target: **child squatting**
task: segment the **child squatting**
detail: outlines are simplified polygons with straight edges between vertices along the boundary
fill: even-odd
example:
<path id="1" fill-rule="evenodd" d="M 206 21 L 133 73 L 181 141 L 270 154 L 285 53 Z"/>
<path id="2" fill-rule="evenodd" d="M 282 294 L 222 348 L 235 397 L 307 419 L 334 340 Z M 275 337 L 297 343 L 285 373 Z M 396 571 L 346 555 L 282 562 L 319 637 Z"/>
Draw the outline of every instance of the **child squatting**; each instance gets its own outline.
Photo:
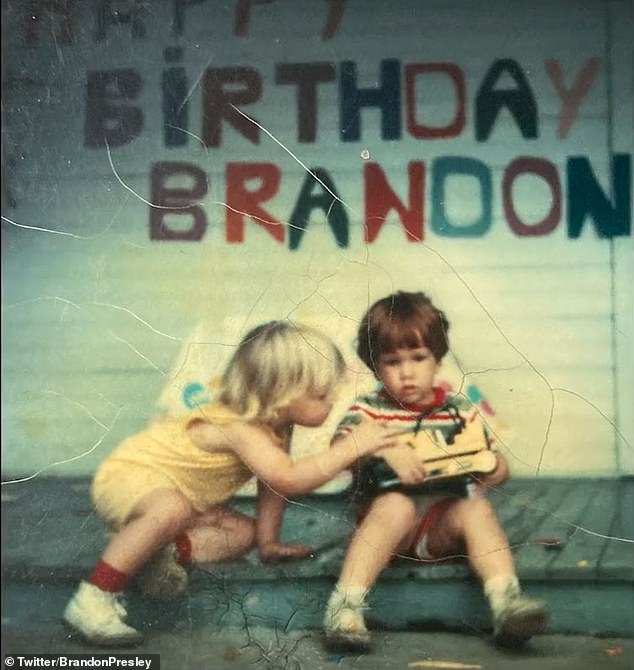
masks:
<path id="1" fill-rule="evenodd" d="M 93 479 L 92 494 L 95 507 L 112 532 L 109 543 L 91 575 L 81 583 L 63 612 L 63 620 L 73 633 L 94 644 L 129 646 L 142 642 L 142 633 L 126 623 L 127 613 L 121 597 L 133 576 L 141 592 L 157 598 L 170 599 L 185 591 L 188 581 L 187 564 L 212 563 L 238 558 L 256 546 L 263 563 L 308 557 L 312 550 L 305 545 L 280 543 L 280 532 L 287 496 L 299 496 L 320 486 L 364 456 L 394 443 L 392 431 L 371 421 L 363 422 L 333 449 L 295 461 L 288 454 L 293 426 L 318 427 L 331 412 L 333 392 L 344 373 L 344 359 L 331 341 L 313 329 L 279 321 L 262 325 L 249 332 L 237 347 L 222 378 L 218 398 L 179 417 L 162 419 L 127 439 L 104 460 Z M 223 505 L 254 475 L 258 480 L 257 516 L 254 520 Z"/>

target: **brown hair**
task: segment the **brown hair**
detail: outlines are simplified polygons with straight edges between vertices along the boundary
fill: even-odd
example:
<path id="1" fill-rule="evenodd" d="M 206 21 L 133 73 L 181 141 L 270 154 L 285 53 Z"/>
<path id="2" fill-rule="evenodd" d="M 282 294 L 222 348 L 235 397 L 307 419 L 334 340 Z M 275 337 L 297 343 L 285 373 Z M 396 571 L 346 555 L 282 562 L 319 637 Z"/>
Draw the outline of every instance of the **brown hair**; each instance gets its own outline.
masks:
<path id="1" fill-rule="evenodd" d="M 393 352 L 401 348 L 407 349 L 425 346 L 432 352 L 436 360 L 440 361 L 448 351 L 448 337 L 449 323 L 443 312 L 436 308 L 428 297 L 422 292 L 409 293 L 400 291 L 378 301 L 367 311 L 359 327 L 357 343 L 357 353 L 366 365 L 376 374 L 380 355 Z"/>

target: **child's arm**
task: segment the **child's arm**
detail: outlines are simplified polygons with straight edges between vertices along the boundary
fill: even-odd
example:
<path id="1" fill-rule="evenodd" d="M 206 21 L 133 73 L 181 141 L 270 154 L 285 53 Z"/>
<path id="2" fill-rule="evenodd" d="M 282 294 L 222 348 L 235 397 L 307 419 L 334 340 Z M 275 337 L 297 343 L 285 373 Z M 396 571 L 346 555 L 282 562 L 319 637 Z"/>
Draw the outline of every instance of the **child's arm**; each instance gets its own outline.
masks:
<path id="1" fill-rule="evenodd" d="M 373 455 L 383 458 L 398 477 L 403 485 L 410 486 L 424 482 L 426 474 L 424 462 L 412 447 L 408 444 L 400 444 L 378 451 Z"/>
<path id="2" fill-rule="evenodd" d="M 341 439 L 331 448 L 313 456 L 306 457 L 294 462 L 287 453 L 271 440 L 270 435 L 263 429 L 247 422 L 237 422 L 222 426 L 199 422 L 189 428 L 190 437 L 199 447 L 213 451 L 221 449 L 233 451 L 252 471 L 257 478 L 265 482 L 279 494 L 289 496 L 304 494 L 324 484 L 357 460 L 383 447 L 392 446 L 396 433 L 374 422 L 364 421 L 348 435 Z"/>
<path id="3" fill-rule="evenodd" d="M 280 544 L 280 531 L 287 500 L 268 486 L 265 482 L 258 481 L 258 497 L 256 521 L 256 543 L 262 563 L 305 558 L 311 555 L 312 551 L 310 547 L 302 544 Z"/>

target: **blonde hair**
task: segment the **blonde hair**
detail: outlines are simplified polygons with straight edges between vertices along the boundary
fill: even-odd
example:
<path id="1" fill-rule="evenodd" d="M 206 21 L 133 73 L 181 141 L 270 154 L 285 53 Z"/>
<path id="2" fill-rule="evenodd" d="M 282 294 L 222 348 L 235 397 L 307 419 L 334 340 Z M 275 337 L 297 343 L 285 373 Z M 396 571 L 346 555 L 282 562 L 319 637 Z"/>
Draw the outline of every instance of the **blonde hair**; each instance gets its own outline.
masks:
<path id="1" fill-rule="evenodd" d="M 219 400 L 245 418 L 268 422 L 276 418 L 279 411 L 306 393 L 329 393 L 344 376 L 345 364 L 341 353 L 332 341 L 320 332 L 312 328 L 283 321 L 273 321 L 254 328 L 243 338 L 233 355 L 221 379 Z"/>

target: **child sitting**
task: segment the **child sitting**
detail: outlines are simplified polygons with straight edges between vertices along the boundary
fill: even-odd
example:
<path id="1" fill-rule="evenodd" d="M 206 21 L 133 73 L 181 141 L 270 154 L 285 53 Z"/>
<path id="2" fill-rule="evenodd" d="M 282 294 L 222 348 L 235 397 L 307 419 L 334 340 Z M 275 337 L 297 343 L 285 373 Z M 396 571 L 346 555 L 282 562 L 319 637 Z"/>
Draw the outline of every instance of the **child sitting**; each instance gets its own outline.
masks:
<path id="1" fill-rule="evenodd" d="M 335 345 L 317 331 L 279 321 L 259 326 L 246 335 L 238 346 L 223 376 L 217 402 L 199 406 L 182 417 L 161 419 L 142 432 L 125 440 L 101 465 L 94 478 L 92 493 L 96 509 L 114 531 L 109 543 L 88 581 L 82 582 L 65 609 L 63 619 L 71 629 L 93 644 L 128 645 L 141 642 L 141 633 L 125 622 L 126 611 L 119 597 L 133 575 L 143 569 L 138 578 L 142 591 L 158 597 L 174 597 L 187 587 L 187 563 L 209 563 L 237 558 L 256 546 L 263 562 L 307 557 L 312 549 L 300 544 L 282 544 L 279 537 L 286 496 L 301 495 L 325 483 L 360 457 L 392 443 L 390 431 L 370 422 L 363 423 L 333 449 L 293 462 L 288 453 L 293 425 L 316 427 L 323 423 L 331 410 L 334 390 L 344 373 L 344 362 Z M 255 521 L 222 505 L 255 474 L 259 485 L 258 513 Z"/>
<path id="2" fill-rule="evenodd" d="M 370 638 L 363 616 L 367 595 L 382 571 L 395 555 L 404 555 L 423 560 L 466 554 L 473 570 L 481 581 L 492 611 L 495 641 L 508 645 L 517 644 L 544 630 L 548 619 L 546 603 L 526 597 L 521 592 L 507 539 L 493 508 L 483 495 L 468 496 L 466 484 L 463 497 L 437 492 L 415 494 L 406 487 L 425 482 L 425 465 L 408 444 L 400 444 L 376 452 L 398 476 L 403 487 L 399 490 L 373 492 L 366 496 L 358 526 L 351 540 L 338 582 L 329 600 L 324 623 L 327 641 L 334 646 L 368 649 Z M 357 399 L 338 427 L 332 442 L 334 448 L 345 442 L 360 423 L 368 420 L 399 430 L 439 432 L 448 445 L 466 423 L 480 419 L 465 398 L 448 394 L 434 385 L 435 375 L 448 348 L 448 320 L 423 293 L 400 292 L 378 301 L 365 315 L 358 330 L 357 353 L 381 383 L 380 390 Z M 497 452 L 497 466 L 494 471 L 480 477 L 480 489 L 500 485 L 508 478 L 508 466 L 503 456 Z"/>

